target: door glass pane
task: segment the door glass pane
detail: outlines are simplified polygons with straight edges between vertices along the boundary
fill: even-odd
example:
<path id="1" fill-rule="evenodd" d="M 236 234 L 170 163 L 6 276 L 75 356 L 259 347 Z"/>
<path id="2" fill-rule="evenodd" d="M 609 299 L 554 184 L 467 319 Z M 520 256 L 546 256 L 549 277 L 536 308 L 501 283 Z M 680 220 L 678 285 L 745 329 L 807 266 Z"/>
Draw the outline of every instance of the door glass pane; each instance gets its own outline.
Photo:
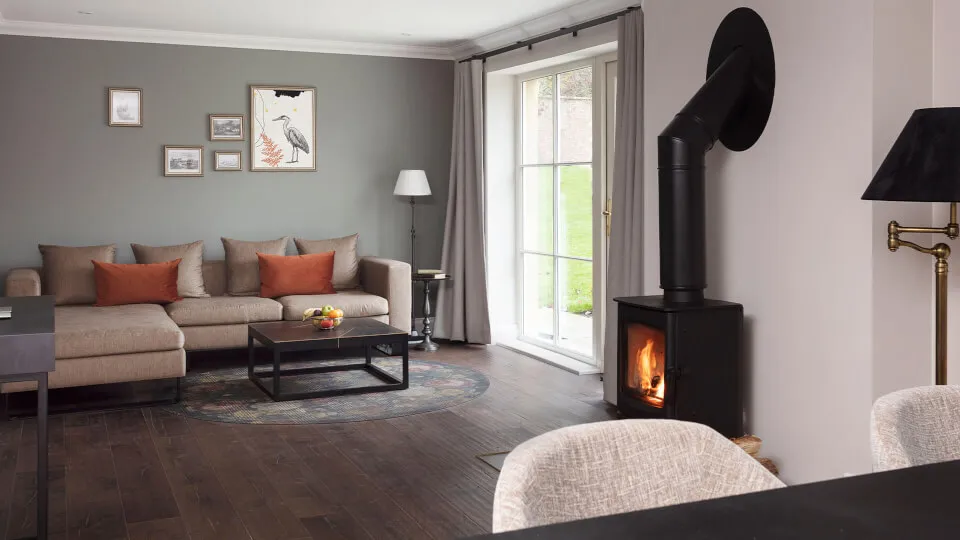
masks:
<path id="1" fill-rule="evenodd" d="M 523 324 L 524 332 L 527 336 L 551 342 L 554 340 L 554 307 L 555 303 L 554 280 L 554 258 L 550 256 L 523 254 Z"/>
<path id="2" fill-rule="evenodd" d="M 524 82 L 522 86 L 522 148 L 523 164 L 545 164 L 554 162 L 554 76 L 549 76 Z"/>
<path id="3" fill-rule="evenodd" d="M 565 259 L 558 259 L 560 309 L 558 313 L 559 319 L 559 346 L 592 357 L 593 353 L 593 262 Z"/>
<path id="4" fill-rule="evenodd" d="M 593 75 L 592 66 L 558 74 L 559 100 L 559 162 L 592 162 L 593 144 L 593 95 Z"/>
<path id="5" fill-rule="evenodd" d="M 523 238 L 523 246 L 525 250 L 535 251 L 552 254 L 554 250 L 554 192 L 553 167 L 524 167 L 523 172 L 522 216 Z"/>
<path id="6" fill-rule="evenodd" d="M 558 166 L 559 176 L 559 231 L 558 254 L 592 259 L 593 247 L 593 194 L 592 167 L 587 165 Z"/>

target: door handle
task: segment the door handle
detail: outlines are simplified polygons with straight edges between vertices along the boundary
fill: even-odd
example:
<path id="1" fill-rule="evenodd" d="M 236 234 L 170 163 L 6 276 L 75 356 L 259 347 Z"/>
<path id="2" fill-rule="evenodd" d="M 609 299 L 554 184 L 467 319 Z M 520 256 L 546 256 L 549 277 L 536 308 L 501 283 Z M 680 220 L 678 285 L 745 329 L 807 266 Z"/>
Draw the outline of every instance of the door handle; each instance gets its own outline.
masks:
<path id="1" fill-rule="evenodd" d="M 606 236 L 609 237 L 611 232 L 612 201 L 612 199 L 606 199 L 605 208 L 601 213 L 604 217 L 605 221 L 605 226 Z"/>

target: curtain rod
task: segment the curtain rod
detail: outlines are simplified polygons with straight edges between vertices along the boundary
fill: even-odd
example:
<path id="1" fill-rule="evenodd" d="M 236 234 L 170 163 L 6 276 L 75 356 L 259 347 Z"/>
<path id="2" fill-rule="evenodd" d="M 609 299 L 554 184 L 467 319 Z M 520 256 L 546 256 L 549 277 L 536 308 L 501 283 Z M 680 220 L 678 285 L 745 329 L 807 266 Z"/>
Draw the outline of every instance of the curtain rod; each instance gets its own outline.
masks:
<path id="1" fill-rule="evenodd" d="M 461 63 L 476 60 L 481 60 L 485 61 L 488 58 L 522 48 L 532 49 L 533 45 L 545 41 L 565 35 L 572 34 L 575 38 L 579 31 L 613 21 L 626 14 L 636 10 L 640 9 L 640 6 L 632 6 L 621 11 L 608 15 L 580 23 L 573 26 L 561 28 L 555 31 L 492 50 L 487 52 L 475 54 L 467 58 L 460 60 Z"/>

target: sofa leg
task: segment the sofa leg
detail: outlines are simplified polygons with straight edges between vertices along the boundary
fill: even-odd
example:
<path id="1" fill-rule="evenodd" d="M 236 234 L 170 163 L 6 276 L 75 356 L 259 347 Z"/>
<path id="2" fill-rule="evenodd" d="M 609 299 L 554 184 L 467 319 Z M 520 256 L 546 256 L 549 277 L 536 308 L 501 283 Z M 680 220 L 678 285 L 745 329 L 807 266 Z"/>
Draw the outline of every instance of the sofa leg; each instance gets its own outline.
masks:
<path id="1" fill-rule="evenodd" d="M 0 418 L 5 422 L 10 420 L 9 411 L 9 405 L 10 393 L 3 393 L 2 398 L 0 401 L 0 409 L 3 409 L 0 412 Z"/>
<path id="2" fill-rule="evenodd" d="M 176 386 L 174 403 L 180 403 L 182 395 L 181 385 L 182 377 L 176 377 Z"/>

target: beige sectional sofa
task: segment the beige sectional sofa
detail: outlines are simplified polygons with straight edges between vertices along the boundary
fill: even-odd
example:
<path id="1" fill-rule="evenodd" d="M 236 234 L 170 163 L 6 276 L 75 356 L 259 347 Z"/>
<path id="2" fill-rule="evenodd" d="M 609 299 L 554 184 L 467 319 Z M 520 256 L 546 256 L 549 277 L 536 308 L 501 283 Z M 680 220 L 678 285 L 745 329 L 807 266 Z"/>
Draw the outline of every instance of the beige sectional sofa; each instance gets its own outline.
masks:
<path id="1" fill-rule="evenodd" d="M 373 318 L 408 332 L 411 327 L 411 269 L 408 263 L 372 257 L 359 259 L 360 287 L 325 295 L 297 295 L 273 299 L 254 296 L 228 296 L 225 261 L 204 261 L 202 266 L 204 285 L 210 298 L 187 298 L 165 306 L 141 304 L 104 307 L 88 305 L 65 305 L 55 307 L 55 337 L 56 371 L 49 375 L 49 387 L 58 388 L 183 377 L 186 370 L 186 352 L 247 347 L 247 323 L 299 319 L 306 308 L 330 304 L 343 309 L 346 318 Z M 43 294 L 42 269 L 13 269 L 6 278 L 6 296 L 33 296 Z M 9 393 L 36 389 L 35 382 L 3 383 L 1 392 Z"/>

